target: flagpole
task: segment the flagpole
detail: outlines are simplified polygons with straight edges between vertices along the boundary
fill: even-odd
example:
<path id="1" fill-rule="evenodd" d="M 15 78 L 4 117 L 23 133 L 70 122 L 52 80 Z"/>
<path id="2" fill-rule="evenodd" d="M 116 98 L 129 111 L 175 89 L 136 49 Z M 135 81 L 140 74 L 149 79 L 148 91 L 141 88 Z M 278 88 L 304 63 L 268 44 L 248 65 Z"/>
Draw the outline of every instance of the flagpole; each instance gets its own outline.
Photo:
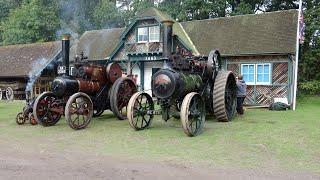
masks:
<path id="1" fill-rule="evenodd" d="M 299 3 L 299 10 L 298 17 L 297 28 L 296 45 L 295 63 L 295 67 L 294 80 L 294 89 L 293 94 L 294 92 L 293 99 L 293 110 L 296 110 L 296 101 L 297 91 L 298 75 L 298 68 L 299 52 L 299 41 L 300 37 L 299 39 L 300 29 L 300 19 L 302 11 L 302 0 L 300 0 Z"/>

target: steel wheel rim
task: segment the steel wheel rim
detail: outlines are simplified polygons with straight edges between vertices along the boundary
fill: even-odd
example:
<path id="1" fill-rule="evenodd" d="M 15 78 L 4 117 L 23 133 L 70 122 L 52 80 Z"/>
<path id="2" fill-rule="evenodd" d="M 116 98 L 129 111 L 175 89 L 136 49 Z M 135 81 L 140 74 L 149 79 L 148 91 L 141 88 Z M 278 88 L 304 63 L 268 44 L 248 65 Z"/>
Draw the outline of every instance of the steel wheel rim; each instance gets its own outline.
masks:
<path id="1" fill-rule="evenodd" d="M 182 125 L 183 125 L 184 132 L 189 136 L 195 136 L 202 132 L 202 130 L 204 125 L 205 117 L 205 106 L 203 101 L 201 97 L 198 93 L 192 92 L 194 93 L 189 93 L 184 99 L 182 105 L 182 109 L 180 113 Z"/>
<path id="2" fill-rule="evenodd" d="M 82 96 L 78 96 L 73 99 L 68 108 L 69 109 L 68 113 L 68 121 L 72 128 L 76 129 L 80 129 L 86 127 L 89 122 L 90 122 L 92 117 L 91 112 L 93 112 L 92 106 L 92 102 L 86 97 Z"/>
<path id="3" fill-rule="evenodd" d="M 201 100 L 201 97 L 195 96 L 195 99 L 192 99 L 190 103 L 191 104 L 192 104 L 189 110 L 190 110 L 190 114 L 188 115 L 188 119 L 190 118 L 189 128 L 191 128 L 192 133 L 195 134 L 200 130 L 203 125 L 203 104 Z M 200 112 L 199 110 L 200 108 Z M 194 124 L 195 122 L 195 126 Z"/>
<path id="4" fill-rule="evenodd" d="M 140 94 L 142 95 L 139 95 L 136 102 L 135 101 L 134 110 L 134 117 L 137 117 L 135 122 L 135 126 L 139 127 L 139 128 L 143 129 L 148 126 L 153 116 L 153 115 L 148 114 L 148 109 L 149 111 L 152 106 L 152 103 L 148 101 L 148 99 L 144 94 Z M 146 101 L 145 103 L 143 102 L 144 98 L 145 96 Z M 141 123 L 139 123 L 139 117 L 140 117 Z M 136 125 L 140 125 L 140 127 L 138 126 Z M 146 115 L 147 117 L 147 118 L 145 117 Z"/>

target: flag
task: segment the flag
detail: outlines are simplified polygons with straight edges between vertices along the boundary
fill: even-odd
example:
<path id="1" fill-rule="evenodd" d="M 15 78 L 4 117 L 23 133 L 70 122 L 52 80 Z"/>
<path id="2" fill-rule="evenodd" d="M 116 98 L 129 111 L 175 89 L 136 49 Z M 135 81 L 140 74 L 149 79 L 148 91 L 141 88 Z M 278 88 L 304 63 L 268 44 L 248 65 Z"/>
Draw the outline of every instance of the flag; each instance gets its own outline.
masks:
<path id="1" fill-rule="evenodd" d="M 303 11 L 301 8 L 301 11 L 299 19 L 299 40 L 300 44 L 303 44 L 305 39 L 305 27 L 304 18 Z"/>

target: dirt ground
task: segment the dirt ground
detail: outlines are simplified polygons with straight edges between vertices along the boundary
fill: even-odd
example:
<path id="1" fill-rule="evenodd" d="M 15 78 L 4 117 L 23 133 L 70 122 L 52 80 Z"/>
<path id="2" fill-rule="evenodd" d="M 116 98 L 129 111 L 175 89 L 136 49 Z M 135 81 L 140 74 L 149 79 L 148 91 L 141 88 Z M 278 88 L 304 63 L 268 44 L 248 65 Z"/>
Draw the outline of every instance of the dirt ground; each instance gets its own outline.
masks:
<path id="1" fill-rule="evenodd" d="M 296 172 L 280 172 L 276 170 L 268 169 L 263 170 L 247 169 L 221 169 L 217 167 L 211 167 L 207 165 L 185 164 L 178 163 L 171 161 L 151 161 L 132 159 L 124 159 L 107 156 L 95 155 L 88 152 L 83 152 L 65 149 L 63 152 L 42 152 L 34 148 L 29 147 L 22 144 L 14 144 L 2 140 L 0 152 L 0 179 L 89 179 L 105 179 L 120 180 L 124 179 L 133 180 L 145 180 L 156 179 L 177 180 L 181 179 L 185 180 L 190 179 L 266 179 L 319 179 L 320 177 L 315 175 Z M 48 145 L 47 149 L 50 149 L 50 145 Z"/>

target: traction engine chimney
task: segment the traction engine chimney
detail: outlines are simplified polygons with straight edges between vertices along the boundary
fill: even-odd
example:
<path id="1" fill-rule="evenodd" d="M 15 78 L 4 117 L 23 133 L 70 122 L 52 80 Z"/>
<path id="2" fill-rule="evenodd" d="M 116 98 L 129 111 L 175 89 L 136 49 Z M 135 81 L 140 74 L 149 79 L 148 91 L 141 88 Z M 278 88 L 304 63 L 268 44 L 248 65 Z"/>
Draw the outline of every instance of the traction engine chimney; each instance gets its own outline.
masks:
<path id="1" fill-rule="evenodd" d="M 162 23 L 164 27 L 163 44 L 163 53 L 164 67 L 169 67 L 168 62 L 166 62 L 170 59 L 172 52 L 172 45 L 173 41 L 172 34 L 172 30 L 173 24 L 174 22 L 170 20 L 160 22 Z"/>
<path id="2" fill-rule="evenodd" d="M 66 70 L 66 75 L 69 75 L 69 57 L 70 43 L 70 39 L 71 35 L 69 34 L 66 34 L 62 35 L 62 65 L 65 66 Z"/>

